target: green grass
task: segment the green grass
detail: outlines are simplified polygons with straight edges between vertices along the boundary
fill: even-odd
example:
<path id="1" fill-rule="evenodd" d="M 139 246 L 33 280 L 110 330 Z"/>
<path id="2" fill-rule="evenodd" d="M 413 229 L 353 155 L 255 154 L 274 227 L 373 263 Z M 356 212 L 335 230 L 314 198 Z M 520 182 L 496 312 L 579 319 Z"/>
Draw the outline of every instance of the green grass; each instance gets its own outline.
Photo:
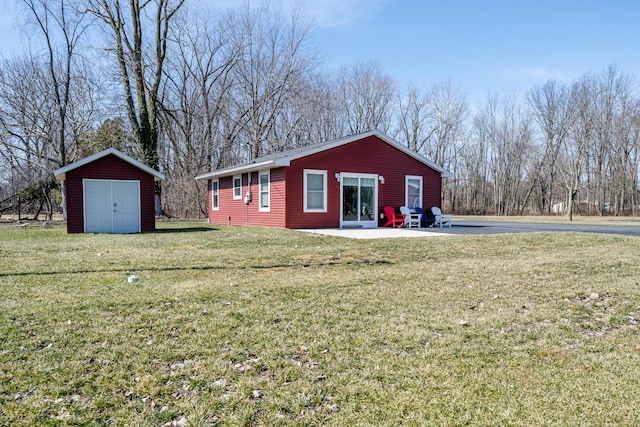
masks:
<path id="1" fill-rule="evenodd" d="M 106 425 L 157 426 L 185 421 L 191 426 L 282 425 L 488 425 L 541 426 L 640 425 L 640 284 L 640 239 L 627 237 L 569 233 L 546 233 L 377 240 L 350 240 L 276 229 L 211 226 L 200 223 L 161 223 L 159 233 L 135 235 L 65 235 L 63 228 L 0 228 L 0 425 Z M 138 284 L 127 283 L 130 273 L 139 276 Z"/>

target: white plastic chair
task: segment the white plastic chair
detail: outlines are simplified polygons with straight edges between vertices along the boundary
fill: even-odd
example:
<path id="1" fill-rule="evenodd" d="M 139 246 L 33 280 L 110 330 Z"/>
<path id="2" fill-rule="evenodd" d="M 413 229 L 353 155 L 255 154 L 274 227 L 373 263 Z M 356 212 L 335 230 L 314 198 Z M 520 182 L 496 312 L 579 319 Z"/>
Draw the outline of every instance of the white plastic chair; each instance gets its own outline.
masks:
<path id="1" fill-rule="evenodd" d="M 434 227 L 436 226 L 440 228 L 443 228 L 443 226 L 449 227 L 450 229 L 452 220 L 452 216 L 451 214 L 443 215 L 440 208 L 435 206 L 431 208 L 432 214 L 433 214 L 435 218 L 434 223 Z"/>
<path id="2" fill-rule="evenodd" d="M 420 228 L 420 216 L 415 214 L 412 214 L 409 208 L 405 206 L 401 206 L 399 209 L 401 213 L 405 215 L 405 227 L 410 228 L 417 227 L 415 228 Z"/>

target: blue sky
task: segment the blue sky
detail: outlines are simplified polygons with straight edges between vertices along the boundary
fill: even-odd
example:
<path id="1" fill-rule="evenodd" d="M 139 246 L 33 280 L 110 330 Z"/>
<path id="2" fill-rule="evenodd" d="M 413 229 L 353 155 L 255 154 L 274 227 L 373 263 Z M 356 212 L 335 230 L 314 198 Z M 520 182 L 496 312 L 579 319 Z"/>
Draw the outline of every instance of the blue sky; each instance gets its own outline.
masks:
<path id="1" fill-rule="evenodd" d="M 334 68 L 359 62 L 376 62 L 403 87 L 409 82 L 426 89 L 431 85 L 448 79 L 467 92 L 469 101 L 478 104 L 489 94 L 525 93 L 536 84 L 542 84 L 550 78 L 571 81 L 587 72 L 599 73 L 610 65 L 617 65 L 620 70 L 638 76 L 640 71 L 640 1 L 634 0 L 554 0 L 507 1 L 475 0 L 276 0 L 285 7 L 298 2 L 315 23 L 312 42 L 317 45 L 326 66 Z M 13 0 L 0 0 L 0 53 L 6 57 L 18 49 L 24 40 L 17 37 L 20 31 L 13 26 L 15 4 Z M 238 4 L 239 0 L 200 0 L 214 7 L 227 8 Z"/>
<path id="2" fill-rule="evenodd" d="M 488 94 L 523 93 L 551 78 L 571 81 L 587 72 L 599 73 L 610 65 L 617 65 L 621 71 L 637 75 L 640 70 L 640 2 L 631 0 L 590 1 L 544 0 L 529 1 L 451 0 L 447 1 L 371 0 L 340 0 L 352 5 L 350 18 L 346 13 L 332 25 L 330 15 L 318 15 L 315 38 L 329 65 L 349 64 L 355 61 L 378 61 L 401 85 L 409 81 L 422 88 L 447 79 L 468 92 L 470 101 L 482 101 Z M 308 1 L 328 6 L 332 1 Z"/>

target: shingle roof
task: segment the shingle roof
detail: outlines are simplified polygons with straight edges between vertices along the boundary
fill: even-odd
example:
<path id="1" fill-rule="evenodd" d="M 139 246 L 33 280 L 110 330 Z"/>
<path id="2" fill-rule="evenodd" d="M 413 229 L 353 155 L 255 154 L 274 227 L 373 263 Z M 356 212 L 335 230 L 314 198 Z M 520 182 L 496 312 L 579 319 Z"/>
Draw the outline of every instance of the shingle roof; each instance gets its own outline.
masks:
<path id="1" fill-rule="evenodd" d="M 366 138 L 371 136 L 375 136 L 399 150 L 437 171 L 444 177 L 453 177 L 452 173 L 406 147 L 403 146 L 391 138 L 378 131 L 374 130 L 363 133 L 353 135 L 329 141 L 291 149 L 279 152 L 272 153 L 268 155 L 257 158 L 252 162 L 213 171 L 196 177 L 195 180 L 203 180 L 243 173 L 252 172 L 276 167 L 289 166 L 291 161 L 330 149 Z"/>
<path id="2" fill-rule="evenodd" d="M 111 154 L 116 156 L 123 160 L 155 177 L 156 180 L 162 180 L 166 177 L 161 173 L 136 160 L 114 148 L 110 148 L 65 166 L 54 171 L 54 175 L 57 180 L 64 180 L 66 173 L 77 168 L 85 165 Z"/>

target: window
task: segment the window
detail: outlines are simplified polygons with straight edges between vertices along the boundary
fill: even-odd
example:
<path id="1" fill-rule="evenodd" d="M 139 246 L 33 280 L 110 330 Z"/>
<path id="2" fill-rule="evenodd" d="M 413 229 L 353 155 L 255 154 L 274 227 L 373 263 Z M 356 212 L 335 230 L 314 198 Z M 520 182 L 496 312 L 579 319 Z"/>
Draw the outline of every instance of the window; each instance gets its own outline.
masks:
<path id="1" fill-rule="evenodd" d="M 405 177 L 405 205 L 410 208 L 422 207 L 422 188 L 423 180 L 422 176 L 409 176 L 409 175 Z"/>
<path id="2" fill-rule="evenodd" d="M 219 210 L 219 181 L 217 180 L 212 180 L 211 185 L 212 203 L 212 210 Z"/>
<path id="3" fill-rule="evenodd" d="M 303 209 L 304 212 L 327 212 L 327 171 L 317 170 L 304 170 L 303 175 L 304 186 L 303 189 L 304 194 Z"/>
<path id="4" fill-rule="evenodd" d="M 268 170 L 264 172 L 259 172 L 259 211 L 270 211 L 270 174 Z"/>
<path id="5" fill-rule="evenodd" d="M 233 179 L 233 200 L 242 199 L 242 180 L 241 176 L 234 176 Z"/>

